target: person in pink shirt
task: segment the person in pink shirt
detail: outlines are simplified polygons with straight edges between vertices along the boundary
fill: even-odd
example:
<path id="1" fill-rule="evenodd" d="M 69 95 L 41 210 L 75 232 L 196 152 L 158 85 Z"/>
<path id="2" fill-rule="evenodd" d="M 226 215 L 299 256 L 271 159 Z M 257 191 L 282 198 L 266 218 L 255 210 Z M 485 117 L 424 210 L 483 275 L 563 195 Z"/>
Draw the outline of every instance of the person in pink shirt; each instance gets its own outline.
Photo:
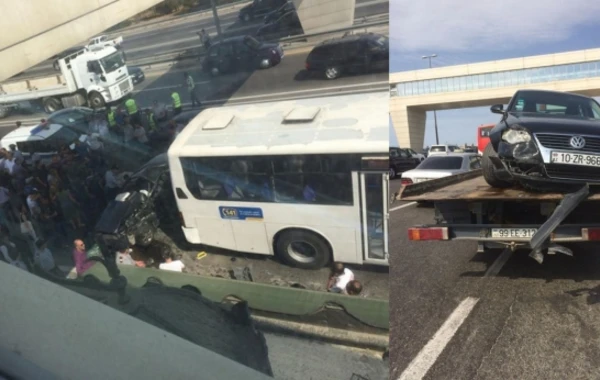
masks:
<path id="1" fill-rule="evenodd" d="M 80 277 L 84 275 L 86 271 L 90 269 L 95 263 L 94 261 L 87 261 L 87 254 L 85 244 L 82 240 L 78 239 L 74 241 L 73 258 L 75 265 L 75 267 L 78 277 Z"/>

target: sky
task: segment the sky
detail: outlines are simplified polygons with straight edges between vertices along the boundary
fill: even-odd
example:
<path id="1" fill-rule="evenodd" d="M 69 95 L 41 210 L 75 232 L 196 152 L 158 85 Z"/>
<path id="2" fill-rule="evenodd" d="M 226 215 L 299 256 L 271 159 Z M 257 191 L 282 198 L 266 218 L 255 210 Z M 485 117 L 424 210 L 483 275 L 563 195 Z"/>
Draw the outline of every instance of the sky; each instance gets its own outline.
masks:
<path id="1" fill-rule="evenodd" d="M 428 67 L 428 61 L 420 58 L 425 55 L 438 54 L 432 61 L 432 67 L 446 66 L 594 48 L 600 48 L 600 2 L 592 2 L 585 0 L 494 0 L 390 0 L 390 44 L 391 72 L 423 69 Z M 437 111 L 440 143 L 476 143 L 476 127 L 482 124 L 495 123 L 500 119 L 486 107 Z M 433 113 L 428 111 L 424 146 L 435 144 Z M 395 134 L 390 127 L 390 145 L 398 146 Z"/>

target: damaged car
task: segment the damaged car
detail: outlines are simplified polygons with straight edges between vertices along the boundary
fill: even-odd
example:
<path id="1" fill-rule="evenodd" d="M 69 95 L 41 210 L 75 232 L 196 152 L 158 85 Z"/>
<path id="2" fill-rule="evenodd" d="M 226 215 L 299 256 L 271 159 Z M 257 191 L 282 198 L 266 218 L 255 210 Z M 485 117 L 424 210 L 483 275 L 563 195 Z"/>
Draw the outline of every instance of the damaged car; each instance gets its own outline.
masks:
<path id="1" fill-rule="evenodd" d="M 126 241 L 128 245 L 148 246 L 153 240 L 160 223 L 170 223 L 174 217 L 173 210 L 177 210 L 171 186 L 167 156 L 165 152 L 153 158 L 129 177 L 123 186 L 121 191 L 114 200 L 110 201 L 95 226 L 95 232 L 96 240 L 104 253 L 109 253 Z"/>
<path id="2" fill-rule="evenodd" d="M 490 142 L 483 153 L 482 162 L 483 176 L 489 185 L 496 188 L 506 188 L 518 184 L 533 191 L 559 191 L 587 183 L 600 185 L 600 105 L 592 98 L 571 93 L 536 90 L 519 90 L 514 95 L 505 110 L 502 104 L 492 105 L 491 112 L 502 115 L 502 119 L 489 133 Z"/>

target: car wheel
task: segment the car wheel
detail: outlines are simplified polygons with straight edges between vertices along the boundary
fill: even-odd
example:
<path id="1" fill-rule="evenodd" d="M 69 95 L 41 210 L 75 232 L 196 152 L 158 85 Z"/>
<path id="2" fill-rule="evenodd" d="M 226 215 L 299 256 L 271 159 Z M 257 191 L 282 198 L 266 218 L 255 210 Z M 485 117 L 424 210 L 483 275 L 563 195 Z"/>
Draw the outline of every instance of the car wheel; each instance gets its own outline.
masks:
<path id="1" fill-rule="evenodd" d="M 491 186 L 497 188 L 505 188 L 512 187 L 513 183 L 500 179 L 496 173 L 496 169 L 491 160 L 490 157 L 497 157 L 497 154 L 494 150 L 492 145 L 488 144 L 485 149 L 482 156 L 481 163 L 482 170 L 485 181 Z"/>
<path id="2" fill-rule="evenodd" d="M 62 104 L 59 99 L 51 97 L 52 98 L 47 98 L 43 100 L 43 107 L 45 112 L 49 114 L 53 113 L 61 109 L 62 109 Z"/>
<path id="3" fill-rule="evenodd" d="M 262 59 L 259 66 L 261 70 L 262 69 L 266 69 L 272 66 L 271 61 L 270 59 L 266 58 L 264 59 Z"/>
<path id="4" fill-rule="evenodd" d="M 329 262 L 332 255 L 331 249 L 325 240 L 312 231 L 299 230 L 289 230 L 282 233 L 276 240 L 275 249 L 277 255 L 289 265 L 295 267 L 303 269 L 319 269 L 325 266 Z"/>
<path id="5" fill-rule="evenodd" d="M 389 170 L 389 177 L 390 179 L 394 179 L 396 176 L 396 170 L 392 167 L 390 167 Z"/>
<path id="6" fill-rule="evenodd" d="M 210 69 L 210 72 L 213 77 L 216 77 L 220 75 L 220 72 L 218 68 L 214 67 Z"/>
<path id="7" fill-rule="evenodd" d="M 332 67 L 327 67 L 325 71 L 325 77 L 330 80 L 337 79 L 340 75 L 341 73 L 339 68 L 335 66 L 330 66 Z"/>

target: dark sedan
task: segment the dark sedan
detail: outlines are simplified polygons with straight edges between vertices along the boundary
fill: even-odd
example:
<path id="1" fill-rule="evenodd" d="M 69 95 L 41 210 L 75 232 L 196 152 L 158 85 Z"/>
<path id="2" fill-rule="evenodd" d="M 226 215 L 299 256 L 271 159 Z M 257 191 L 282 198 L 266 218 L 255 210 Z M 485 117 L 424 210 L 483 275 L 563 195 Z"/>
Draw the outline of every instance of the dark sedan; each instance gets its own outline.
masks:
<path id="1" fill-rule="evenodd" d="M 228 38 L 214 44 L 210 48 L 207 55 L 202 64 L 203 70 L 210 73 L 214 76 L 226 73 L 230 73 L 244 71 L 250 71 L 272 67 L 280 63 L 284 56 L 283 48 L 278 43 L 268 43 L 259 41 L 253 37 L 248 35 Z"/>
<path id="2" fill-rule="evenodd" d="M 127 68 L 132 80 L 133 84 L 137 84 L 141 82 L 145 79 L 145 75 L 142 69 L 138 67 L 132 66 L 128 66 Z"/>
<path id="3" fill-rule="evenodd" d="M 502 119 L 490 132 L 490 141 L 483 154 L 482 165 L 484 177 L 488 184 L 497 188 L 511 187 L 516 181 L 528 189 L 543 191 L 548 190 L 554 191 L 566 186 L 587 183 L 600 185 L 600 106 L 594 99 L 584 96 L 561 92 L 533 90 L 520 90 L 511 99 L 506 110 L 499 104 L 492 106 L 490 111 L 502 115 Z"/>

